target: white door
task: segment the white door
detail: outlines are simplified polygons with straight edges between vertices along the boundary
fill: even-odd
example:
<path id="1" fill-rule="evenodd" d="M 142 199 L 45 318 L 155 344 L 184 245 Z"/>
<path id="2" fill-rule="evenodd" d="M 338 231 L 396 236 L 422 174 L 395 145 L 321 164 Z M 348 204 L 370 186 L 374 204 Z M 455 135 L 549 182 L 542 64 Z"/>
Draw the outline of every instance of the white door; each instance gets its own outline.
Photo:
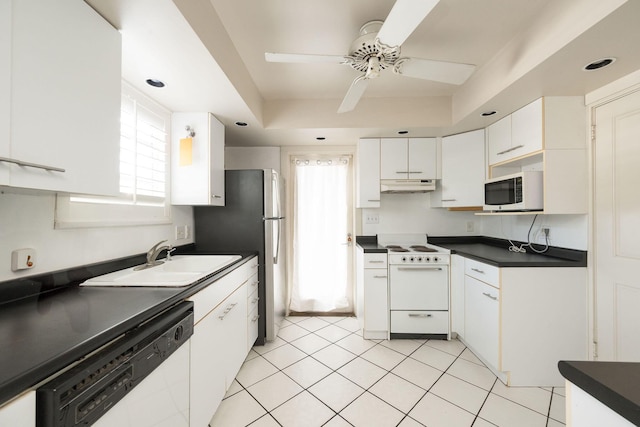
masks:
<path id="1" fill-rule="evenodd" d="M 292 252 L 293 257 L 290 310 L 294 312 L 353 312 L 353 299 L 352 268 L 353 258 L 352 235 L 352 161 L 350 156 L 329 158 L 294 158 L 291 170 L 293 219 Z"/>
<path id="2" fill-rule="evenodd" d="M 637 329 L 640 322 L 640 194 L 637 187 L 640 180 L 640 92 L 636 92 L 595 108 L 596 139 L 594 143 L 595 191 L 594 206 L 595 248 L 595 337 L 598 343 L 598 360 L 640 361 L 640 336 Z"/>

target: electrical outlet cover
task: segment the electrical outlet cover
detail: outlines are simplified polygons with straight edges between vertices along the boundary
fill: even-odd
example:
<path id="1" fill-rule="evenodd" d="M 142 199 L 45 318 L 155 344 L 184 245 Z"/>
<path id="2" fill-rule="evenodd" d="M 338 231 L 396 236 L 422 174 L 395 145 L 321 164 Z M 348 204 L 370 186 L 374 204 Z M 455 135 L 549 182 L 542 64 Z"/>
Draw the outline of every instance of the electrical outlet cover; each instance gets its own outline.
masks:
<path id="1" fill-rule="evenodd" d="M 30 248 L 25 248 L 23 249 L 19 249 L 12 251 L 11 258 L 11 267 L 12 271 L 16 271 L 28 269 L 35 267 L 36 258 L 36 254 L 34 249 Z"/>

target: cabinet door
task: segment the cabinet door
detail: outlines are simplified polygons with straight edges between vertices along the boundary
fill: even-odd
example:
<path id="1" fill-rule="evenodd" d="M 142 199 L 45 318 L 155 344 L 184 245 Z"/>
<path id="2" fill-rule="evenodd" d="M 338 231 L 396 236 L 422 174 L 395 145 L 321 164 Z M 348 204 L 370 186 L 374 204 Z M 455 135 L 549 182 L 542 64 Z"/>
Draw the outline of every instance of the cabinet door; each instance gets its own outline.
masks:
<path id="1" fill-rule="evenodd" d="M 511 115 L 509 115 L 487 127 L 488 154 L 489 158 L 489 164 L 495 164 L 509 159 L 508 153 L 511 148 L 511 129 L 512 125 L 511 120 Z"/>
<path id="2" fill-rule="evenodd" d="M 499 362 L 499 290 L 476 279 L 469 276 L 465 276 L 465 333 L 464 338 L 468 345 L 475 351 L 486 361 L 496 369 L 500 369 Z"/>
<path id="3" fill-rule="evenodd" d="M 442 142 L 442 207 L 455 207 L 482 206 L 484 202 L 484 181 L 485 177 L 484 144 L 484 130 L 476 130 L 476 131 L 445 137 Z"/>
<path id="4" fill-rule="evenodd" d="M 408 170 L 410 179 L 435 179 L 437 175 L 436 152 L 436 138 L 409 138 L 408 143 Z"/>
<path id="5" fill-rule="evenodd" d="M 223 339 L 217 344 L 223 343 L 226 348 L 226 359 L 224 363 L 225 377 L 225 391 L 227 390 L 235 378 L 240 368 L 246 357 L 247 353 L 247 288 L 245 284 L 234 292 L 224 303 L 223 317 L 221 320 L 223 324 Z"/>
<path id="6" fill-rule="evenodd" d="M 15 400 L 0 408 L 0 426 L 23 427 L 36 427 L 36 395 L 35 391 L 31 391 L 24 394 Z"/>
<path id="7" fill-rule="evenodd" d="M 387 269 L 364 269 L 364 315 L 365 321 L 364 329 L 370 331 L 388 331 L 388 319 L 389 313 L 388 309 L 387 284 Z"/>
<path id="8" fill-rule="evenodd" d="M 208 115 L 209 119 L 210 157 L 210 163 L 209 167 L 210 171 L 210 189 L 209 193 L 210 199 L 210 205 L 215 206 L 225 206 L 225 186 L 224 163 L 225 132 L 223 124 L 210 113 Z"/>
<path id="9" fill-rule="evenodd" d="M 408 172 L 408 138 L 381 138 L 380 157 L 380 179 L 407 179 L 409 175 Z"/>
<path id="10" fill-rule="evenodd" d="M 17 160 L 65 169 L 65 172 L 55 172 L 29 167 L 11 167 L 11 186 L 81 193 L 116 195 L 119 187 L 119 150 L 121 90 L 121 45 L 119 32 L 108 23 L 83 1 L 71 0 L 24 0 L 13 2 L 11 74 L 11 157 Z"/>
<path id="11" fill-rule="evenodd" d="M 356 190 L 357 194 L 356 205 L 357 208 L 373 208 L 380 207 L 380 139 L 376 138 L 370 139 L 361 139 L 358 143 L 357 174 L 356 178 L 357 180 Z"/>
<path id="12" fill-rule="evenodd" d="M 543 149 L 543 100 L 541 98 L 518 110 L 512 114 L 512 149 L 506 157 L 513 158 L 528 154 Z"/>
<path id="13" fill-rule="evenodd" d="M 226 381 L 224 365 L 227 349 L 223 323 L 220 319 L 227 307 L 224 302 L 195 325 L 194 333 L 190 340 L 191 345 L 190 402 L 190 426 L 195 427 L 207 426 L 224 396 L 226 389 Z"/>
<path id="14" fill-rule="evenodd" d="M 465 262 L 464 258 L 458 255 L 451 255 L 451 275 L 450 279 L 451 293 L 451 330 L 464 338 L 465 336 L 464 324 L 465 318 L 465 305 L 464 274 Z"/>
<path id="15" fill-rule="evenodd" d="M 2 1 L 0 4 L 0 58 L 3 58 L 0 62 L 0 157 L 10 158 L 10 120 L 11 100 L 10 96 L 11 92 L 11 17 L 11 1 Z M 0 161 L 0 185 L 9 185 L 9 177 L 10 163 L 5 163 Z"/>

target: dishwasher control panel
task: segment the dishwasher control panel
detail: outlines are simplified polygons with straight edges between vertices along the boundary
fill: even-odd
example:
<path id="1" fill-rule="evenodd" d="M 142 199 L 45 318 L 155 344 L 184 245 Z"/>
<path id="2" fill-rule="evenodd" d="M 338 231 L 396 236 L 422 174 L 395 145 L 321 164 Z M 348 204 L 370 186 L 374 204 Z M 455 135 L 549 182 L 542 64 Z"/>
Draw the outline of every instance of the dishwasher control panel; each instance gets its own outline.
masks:
<path id="1" fill-rule="evenodd" d="M 92 425 L 110 408 L 119 401 L 183 344 L 187 341 L 194 331 L 193 303 L 188 301 L 179 304 L 118 338 L 81 362 L 44 385 L 37 390 L 37 427 L 67 427 Z"/>

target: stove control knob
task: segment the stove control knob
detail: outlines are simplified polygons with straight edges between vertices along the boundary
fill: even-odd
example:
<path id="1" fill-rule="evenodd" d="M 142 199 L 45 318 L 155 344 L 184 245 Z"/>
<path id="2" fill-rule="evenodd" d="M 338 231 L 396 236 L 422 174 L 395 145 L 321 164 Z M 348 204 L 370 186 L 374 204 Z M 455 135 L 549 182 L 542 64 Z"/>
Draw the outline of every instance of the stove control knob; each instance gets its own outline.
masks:
<path id="1" fill-rule="evenodd" d="M 419 257 L 416 258 L 417 263 L 418 262 L 422 262 L 423 260 L 423 258 L 419 256 Z"/>
<path id="2" fill-rule="evenodd" d="M 433 257 L 433 261 L 436 262 L 440 261 L 439 260 L 439 258 L 437 257 Z"/>
<path id="3" fill-rule="evenodd" d="M 431 261 L 430 257 L 426 257 L 424 258 L 425 262 L 430 262 Z"/>
<path id="4" fill-rule="evenodd" d="M 402 262 L 406 262 L 407 260 L 407 259 L 404 255 L 401 259 Z"/>
<path id="5" fill-rule="evenodd" d="M 410 259 L 410 262 L 414 262 L 415 258 L 414 257 L 410 257 L 409 261 Z"/>

